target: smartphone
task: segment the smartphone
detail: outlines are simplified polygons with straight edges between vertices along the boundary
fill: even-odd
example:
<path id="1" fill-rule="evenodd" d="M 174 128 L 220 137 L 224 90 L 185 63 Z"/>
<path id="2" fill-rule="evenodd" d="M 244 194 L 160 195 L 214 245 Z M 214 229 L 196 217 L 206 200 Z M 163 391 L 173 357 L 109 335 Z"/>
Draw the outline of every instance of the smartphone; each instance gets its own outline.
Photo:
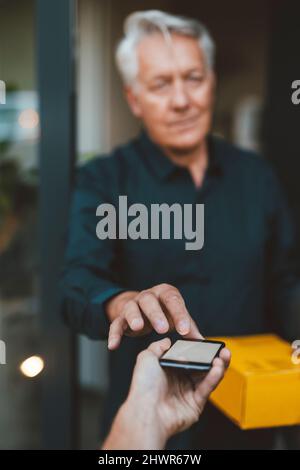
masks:
<path id="1" fill-rule="evenodd" d="M 187 340 L 179 339 L 170 348 L 159 360 L 161 366 L 208 372 L 212 366 L 213 359 L 218 356 L 222 348 L 225 347 L 225 343 L 216 341 L 204 340 Z"/>

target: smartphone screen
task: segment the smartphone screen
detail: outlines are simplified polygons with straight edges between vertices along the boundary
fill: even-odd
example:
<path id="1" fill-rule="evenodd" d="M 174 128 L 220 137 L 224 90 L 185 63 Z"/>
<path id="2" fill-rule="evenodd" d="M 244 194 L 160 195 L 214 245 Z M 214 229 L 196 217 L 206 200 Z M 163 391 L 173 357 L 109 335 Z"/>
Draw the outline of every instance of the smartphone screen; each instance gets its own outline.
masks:
<path id="1" fill-rule="evenodd" d="M 220 342 L 204 340 L 177 340 L 171 347 L 160 359 L 161 365 L 165 366 L 190 368 L 200 370 L 209 370 L 212 364 L 213 360 L 218 354 L 220 350 L 224 347 L 224 343 Z"/>

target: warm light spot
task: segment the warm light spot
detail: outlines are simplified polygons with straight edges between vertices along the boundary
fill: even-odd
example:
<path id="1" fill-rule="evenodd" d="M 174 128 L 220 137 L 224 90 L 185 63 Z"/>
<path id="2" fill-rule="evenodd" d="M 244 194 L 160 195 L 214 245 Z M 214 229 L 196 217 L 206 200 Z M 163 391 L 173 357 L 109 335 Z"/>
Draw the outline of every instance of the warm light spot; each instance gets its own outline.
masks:
<path id="1" fill-rule="evenodd" d="M 44 362 L 42 358 L 38 356 L 31 356 L 25 360 L 21 363 L 20 368 L 21 372 L 27 377 L 31 378 L 37 376 L 43 370 L 44 366 Z"/>
<path id="2" fill-rule="evenodd" d="M 37 112 L 33 109 L 27 109 L 22 111 L 19 115 L 18 120 L 19 125 L 24 129 L 31 129 L 36 128 L 39 122 L 39 116 Z"/>

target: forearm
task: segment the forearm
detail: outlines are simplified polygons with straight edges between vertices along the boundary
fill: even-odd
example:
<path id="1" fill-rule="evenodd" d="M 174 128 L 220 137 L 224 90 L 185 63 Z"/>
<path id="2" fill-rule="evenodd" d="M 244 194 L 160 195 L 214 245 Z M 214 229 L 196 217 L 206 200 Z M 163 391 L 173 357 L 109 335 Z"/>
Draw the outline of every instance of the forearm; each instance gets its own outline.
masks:
<path id="1" fill-rule="evenodd" d="M 167 437 L 160 426 L 153 407 L 144 406 L 138 401 L 132 402 L 128 399 L 120 408 L 114 421 L 111 430 L 102 447 L 103 450 L 159 450 L 165 448 Z"/>

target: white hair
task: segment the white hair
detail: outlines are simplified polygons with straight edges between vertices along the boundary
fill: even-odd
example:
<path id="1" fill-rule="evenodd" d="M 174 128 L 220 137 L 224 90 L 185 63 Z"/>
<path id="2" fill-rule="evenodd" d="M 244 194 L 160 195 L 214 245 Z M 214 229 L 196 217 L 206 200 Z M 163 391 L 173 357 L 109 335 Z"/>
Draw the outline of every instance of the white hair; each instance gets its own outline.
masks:
<path id="1" fill-rule="evenodd" d="M 116 50 L 116 64 L 123 80 L 126 85 L 132 85 L 136 78 L 138 73 L 138 63 L 136 49 L 138 44 L 144 37 L 157 32 L 162 33 L 168 43 L 169 42 L 171 33 L 176 33 L 185 36 L 193 37 L 198 40 L 199 46 L 202 50 L 204 54 L 206 65 L 208 68 L 212 69 L 214 65 L 215 51 L 215 44 L 210 34 L 205 26 L 197 20 L 170 14 L 157 10 L 149 10 L 135 12 L 126 17 L 124 24 L 124 35 L 118 44 Z"/>

